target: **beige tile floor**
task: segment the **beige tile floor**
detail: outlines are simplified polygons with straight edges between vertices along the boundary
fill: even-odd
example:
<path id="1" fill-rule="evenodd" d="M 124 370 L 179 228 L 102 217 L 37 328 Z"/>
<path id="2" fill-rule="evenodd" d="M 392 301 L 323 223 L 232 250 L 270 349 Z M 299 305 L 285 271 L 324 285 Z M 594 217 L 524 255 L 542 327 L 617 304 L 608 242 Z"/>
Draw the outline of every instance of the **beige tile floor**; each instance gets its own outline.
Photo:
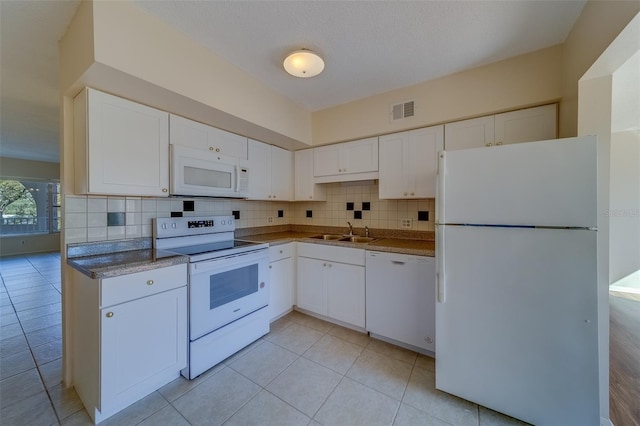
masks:
<path id="1" fill-rule="evenodd" d="M 433 359 L 297 312 L 293 312 L 273 324 L 269 334 L 194 380 L 177 379 L 102 423 L 106 425 L 438 425 L 501 425 L 522 424 L 515 420 L 445 393 L 435 390 L 435 363 Z M 74 390 L 63 388 L 60 381 L 61 367 L 60 259 L 56 253 L 0 259 L 0 274 L 3 284 L 0 290 L 0 407 L 0 425 L 83 425 L 92 423 Z"/>

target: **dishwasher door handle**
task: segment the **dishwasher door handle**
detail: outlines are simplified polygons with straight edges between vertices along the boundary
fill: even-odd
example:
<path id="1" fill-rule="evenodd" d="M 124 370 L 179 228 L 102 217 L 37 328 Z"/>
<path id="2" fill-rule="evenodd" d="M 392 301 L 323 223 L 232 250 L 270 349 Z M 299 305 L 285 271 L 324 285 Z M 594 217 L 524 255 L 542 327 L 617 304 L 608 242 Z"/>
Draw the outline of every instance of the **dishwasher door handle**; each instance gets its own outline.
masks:
<path id="1" fill-rule="evenodd" d="M 391 262 L 394 264 L 403 265 L 407 262 L 402 261 L 392 260 Z"/>

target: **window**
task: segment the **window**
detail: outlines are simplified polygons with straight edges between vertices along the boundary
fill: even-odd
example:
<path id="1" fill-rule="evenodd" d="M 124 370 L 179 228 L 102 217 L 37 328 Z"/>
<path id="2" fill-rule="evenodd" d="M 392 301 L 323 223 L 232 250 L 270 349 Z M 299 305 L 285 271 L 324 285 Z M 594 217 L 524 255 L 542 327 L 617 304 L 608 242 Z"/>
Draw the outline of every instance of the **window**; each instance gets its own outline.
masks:
<path id="1" fill-rule="evenodd" d="M 0 235 L 42 234 L 60 232 L 60 186 L 59 182 L 11 180 L 0 180 Z"/>

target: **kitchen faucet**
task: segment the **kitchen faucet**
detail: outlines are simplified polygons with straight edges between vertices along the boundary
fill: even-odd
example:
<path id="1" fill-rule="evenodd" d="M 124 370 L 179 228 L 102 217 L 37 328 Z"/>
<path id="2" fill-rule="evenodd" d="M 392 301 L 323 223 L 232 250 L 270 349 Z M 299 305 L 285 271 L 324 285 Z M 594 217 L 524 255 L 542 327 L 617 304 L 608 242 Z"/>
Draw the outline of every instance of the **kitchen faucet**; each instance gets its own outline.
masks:
<path id="1" fill-rule="evenodd" d="M 352 224 L 348 221 L 347 223 L 349 227 L 349 236 L 353 236 L 353 229 Z"/>

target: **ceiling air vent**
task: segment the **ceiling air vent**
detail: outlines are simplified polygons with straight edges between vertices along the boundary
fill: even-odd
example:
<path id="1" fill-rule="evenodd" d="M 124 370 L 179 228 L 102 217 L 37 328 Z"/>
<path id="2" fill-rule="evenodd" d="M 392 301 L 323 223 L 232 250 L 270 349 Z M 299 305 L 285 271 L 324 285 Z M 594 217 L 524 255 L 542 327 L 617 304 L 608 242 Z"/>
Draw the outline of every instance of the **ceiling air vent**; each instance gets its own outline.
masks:
<path id="1" fill-rule="evenodd" d="M 414 101 L 405 102 L 391 106 L 391 113 L 392 121 L 398 120 L 414 116 Z"/>

